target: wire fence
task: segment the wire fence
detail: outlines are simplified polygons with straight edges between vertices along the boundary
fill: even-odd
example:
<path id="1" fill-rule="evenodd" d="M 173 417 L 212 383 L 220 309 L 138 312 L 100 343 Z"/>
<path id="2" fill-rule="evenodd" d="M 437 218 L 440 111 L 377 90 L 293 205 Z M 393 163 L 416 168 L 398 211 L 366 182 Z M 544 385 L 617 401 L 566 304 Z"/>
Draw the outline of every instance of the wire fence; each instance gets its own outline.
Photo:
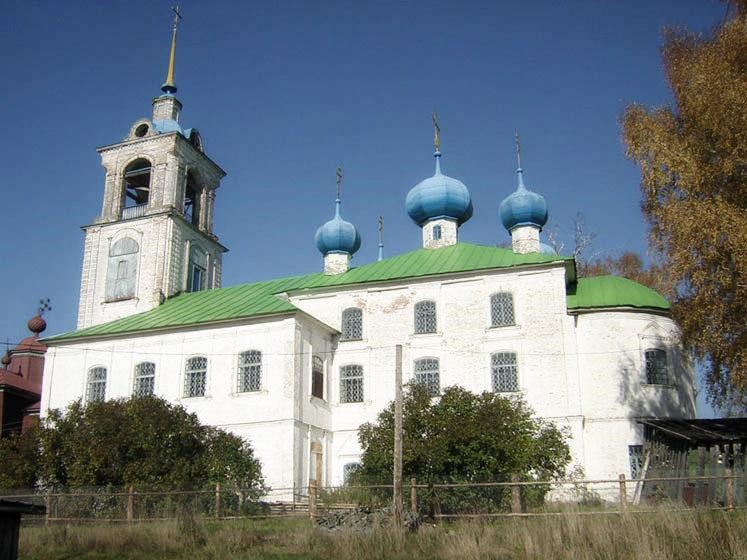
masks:
<path id="1" fill-rule="evenodd" d="M 419 483 L 416 479 L 407 480 L 403 487 L 403 503 L 407 510 L 421 517 L 435 521 L 461 518 L 609 514 L 683 509 L 689 507 L 733 510 L 747 507 L 744 475 L 728 476 L 674 477 L 630 479 L 621 474 L 618 479 L 529 481 Z M 308 486 L 272 489 L 257 499 L 253 490 L 220 483 L 208 488 L 182 490 L 128 487 L 124 488 L 103 487 L 64 489 L 0 491 L 0 499 L 23 501 L 47 507 L 43 517 L 30 516 L 25 523 L 136 522 L 190 518 L 234 519 L 244 517 L 303 517 L 318 518 L 334 512 L 387 509 L 394 503 L 393 485 L 349 485 L 334 487 L 317 485 L 312 479 Z"/>

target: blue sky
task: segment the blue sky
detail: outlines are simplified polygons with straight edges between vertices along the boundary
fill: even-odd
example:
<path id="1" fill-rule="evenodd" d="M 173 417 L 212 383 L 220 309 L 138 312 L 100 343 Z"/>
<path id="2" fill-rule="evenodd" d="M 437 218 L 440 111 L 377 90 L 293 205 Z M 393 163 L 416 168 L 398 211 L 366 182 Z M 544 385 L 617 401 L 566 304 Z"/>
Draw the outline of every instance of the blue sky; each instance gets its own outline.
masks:
<path id="1" fill-rule="evenodd" d="M 322 260 L 313 243 L 314 230 L 333 215 L 336 165 L 344 167 L 343 216 L 357 225 L 364 239 L 354 265 L 376 259 L 378 214 L 385 218 L 385 254 L 392 255 L 420 247 L 420 232 L 403 211 L 406 191 L 433 172 L 431 111 L 440 114 L 444 173 L 461 179 L 471 191 L 475 215 L 461 230 L 462 241 L 497 244 L 509 239 L 499 222 L 497 206 L 515 187 L 514 132 L 521 132 L 526 183 L 548 201 L 550 220 L 570 245 L 570 228 L 577 212 L 583 212 L 590 231 L 598 233 L 593 250 L 612 255 L 628 250 L 646 253 L 646 228 L 640 212 L 639 172 L 625 157 L 618 120 L 627 103 L 662 105 L 670 100 L 659 54 L 662 27 L 674 24 L 705 32 L 724 18 L 724 5 L 718 0 L 542 1 L 444 1 L 310 2 L 306 1 L 206 2 L 182 1 L 184 19 L 180 28 L 176 80 L 183 105 L 182 125 L 199 128 L 208 154 L 228 172 L 216 199 L 215 231 L 230 250 L 224 261 L 224 285 L 321 270 Z M 120 141 L 137 118 L 151 115 L 151 103 L 165 77 L 173 1 L 44 2 L 5 0 L 0 28 L 0 62 L 3 68 L 2 203 L 6 242 L 0 283 L 4 296 L 0 335 L 13 343 L 27 334 L 25 326 L 42 296 L 52 298 L 48 334 L 75 328 L 84 236 L 79 227 L 92 222 L 101 209 L 104 173 L 94 148 Z"/>

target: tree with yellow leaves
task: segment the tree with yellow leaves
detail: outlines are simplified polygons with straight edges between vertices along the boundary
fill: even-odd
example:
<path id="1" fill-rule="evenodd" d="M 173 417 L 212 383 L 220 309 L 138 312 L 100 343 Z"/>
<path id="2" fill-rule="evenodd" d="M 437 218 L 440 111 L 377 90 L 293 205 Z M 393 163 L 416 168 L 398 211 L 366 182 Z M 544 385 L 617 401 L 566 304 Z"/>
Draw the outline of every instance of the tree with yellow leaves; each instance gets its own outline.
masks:
<path id="1" fill-rule="evenodd" d="M 673 102 L 665 107 L 648 108 L 635 104 L 627 108 L 622 118 L 623 135 L 629 157 L 639 165 L 642 173 L 642 208 L 650 228 L 650 243 L 667 273 L 667 293 L 673 300 L 673 312 L 683 331 L 683 340 L 704 363 L 710 402 L 719 407 L 734 405 L 747 408 L 747 0 L 731 0 L 725 21 L 709 34 L 698 34 L 682 29 L 666 29 L 662 53 L 667 78 L 673 93 Z"/>

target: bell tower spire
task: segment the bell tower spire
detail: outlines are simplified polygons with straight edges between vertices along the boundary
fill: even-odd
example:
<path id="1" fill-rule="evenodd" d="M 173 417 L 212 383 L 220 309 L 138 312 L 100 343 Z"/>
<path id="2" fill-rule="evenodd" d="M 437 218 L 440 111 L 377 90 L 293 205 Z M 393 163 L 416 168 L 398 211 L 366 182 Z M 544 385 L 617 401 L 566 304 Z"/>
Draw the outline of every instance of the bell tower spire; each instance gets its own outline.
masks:
<path id="1" fill-rule="evenodd" d="M 161 89 L 164 93 L 173 95 L 177 90 L 175 82 L 176 47 L 177 43 L 177 33 L 179 21 L 182 17 L 178 5 L 172 8 L 175 15 L 173 25 L 171 49 L 170 53 L 169 62 L 166 80 L 161 87 Z"/>

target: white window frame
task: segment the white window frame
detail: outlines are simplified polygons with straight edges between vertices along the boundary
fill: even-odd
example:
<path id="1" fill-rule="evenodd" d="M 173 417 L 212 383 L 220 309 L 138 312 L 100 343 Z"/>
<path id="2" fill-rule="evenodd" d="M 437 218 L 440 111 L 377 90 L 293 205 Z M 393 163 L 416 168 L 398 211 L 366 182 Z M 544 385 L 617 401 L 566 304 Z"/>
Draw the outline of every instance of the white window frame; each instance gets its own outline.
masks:
<path id="1" fill-rule="evenodd" d="M 156 364 L 149 360 L 145 360 L 135 365 L 133 372 L 133 396 L 144 396 L 155 395 Z M 152 380 L 152 386 L 150 392 L 143 392 L 142 381 L 148 379 Z M 148 366 L 152 366 L 152 372 L 150 373 L 141 371 Z"/>
<path id="2" fill-rule="evenodd" d="M 423 356 L 414 360 L 413 365 L 413 376 L 415 383 L 424 385 L 428 391 L 429 395 L 433 396 L 437 396 L 441 394 L 440 372 L 441 368 L 440 359 L 433 356 Z M 425 362 L 435 362 L 435 369 L 425 369 Z"/>
<path id="3" fill-rule="evenodd" d="M 345 404 L 362 403 L 365 399 L 365 371 L 362 364 L 351 363 L 340 366 L 339 371 L 339 404 Z M 360 400 L 350 400 L 346 397 L 349 393 L 346 385 L 355 383 L 356 381 L 359 384 Z M 349 375 L 347 372 L 348 368 L 359 368 L 359 373 L 356 375 Z"/>
<path id="4" fill-rule="evenodd" d="M 263 352 L 257 349 L 248 349 L 239 353 L 237 357 L 237 392 L 241 393 L 260 392 L 262 389 L 263 375 Z M 249 379 L 247 384 L 247 375 Z"/>
<path id="5" fill-rule="evenodd" d="M 499 328 L 516 326 L 516 311 L 513 293 L 508 291 L 500 291 L 491 294 L 489 299 L 490 313 L 490 324 L 491 328 Z M 506 310 L 510 309 L 510 322 L 499 321 L 500 317 L 497 311 L 500 304 L 500 313 L 504 318 L 508 314 Z"/>
<path id="6" fill-rule="evenodd" d="M 673 385 L 673 377 L 672 362 L 670 353 L 664 345 L 660 344 L 651 344 L 643 348 L 643 369 L 644 383 L 648 385 L 652 385 L 669 386 Z M 665 364 L 664 363 L 665 369 L 664 373 L 666 377 L 666 382 L 661 382 L 661 380 L 651 381 L 649 377 L 649 365 L 648 354 L 650 352 L 659 352 L 664 356 Z"/>
<path id="7" fill-rule="evenodd" d="M 341 330 L 340 341 L 358 341 L 363 339 L 363 310 L 358 307 L 348 307 L 341 312 Z M 358 322 L 359 336 L 351 336 L 351 331 L 354 331 L 356 325 L 350 325 L 356 321 Z"/>
<path id="8" fill-rule="evenodd" d="M 416 302 L 413 308 L 413 314 L 414 326 L 413 331 L 415 335 L 424 334 L 436 334 L 438 331 L 438 308 L 435 300 L 431 299 L 427 299 Z M 432 319 L 433 325 L 431 330 L 430 326 L 426 323 L 429 321 L 430 310 L 425 311 L 421 310 L 426 306 L 432 306 Z"/>
<path id="9" fill-rule="evenodd" d="M 519 357 L 517 352 L 512 350 L 497 350 L 489 354 L 490 365 L 491 385 L 491 391 L 497 394 L 512 394 L 520 391 L 519 362 Z M 500 387 L 501 384 L 500 371 L 496 371 L 496 368 L 507 367 L 513 366 L 514 381 L 512 389 L 506 390 L 501 390 Z M 499 355 L 512 355 L 514 358 L 513 363 L 495 364 L 495 357 Z"/>
<path id="10" fill-rule="evenodd" d="M 104 366 L 99 365 L 88 368 L 86 379 L 86 396 L 85 400 L 87 403 L 96 402 L 102 402 L 106 400 L 106 391 L 108 379 L 108 369 Z M 93 377 L 94 373 L 99 374 L 103 372 L 103 379 L 94 379 Z"/>

